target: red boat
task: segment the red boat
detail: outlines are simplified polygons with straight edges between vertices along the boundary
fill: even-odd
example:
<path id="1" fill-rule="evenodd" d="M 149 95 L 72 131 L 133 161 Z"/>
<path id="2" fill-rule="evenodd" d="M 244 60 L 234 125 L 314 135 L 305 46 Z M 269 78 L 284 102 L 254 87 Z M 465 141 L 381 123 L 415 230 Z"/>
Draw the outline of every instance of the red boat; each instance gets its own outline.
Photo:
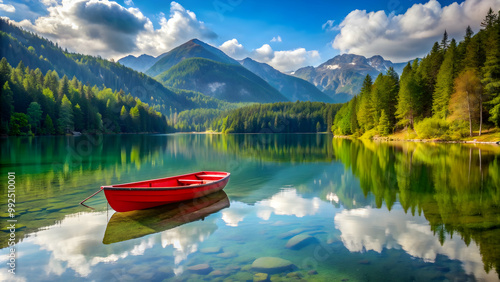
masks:
<path id="1" fill-rule="evenodd" d="M 230 177 L 230 173 L 224 172 L 215 172 L 204 171 L 200 172 L 159 179 L 107 186 L 100 187 L 104 192 L 108 202 L 115 211 L 121 212 L 144 209 L 177 202 L 198 198 L 222 190 L 226 185 Z"/>

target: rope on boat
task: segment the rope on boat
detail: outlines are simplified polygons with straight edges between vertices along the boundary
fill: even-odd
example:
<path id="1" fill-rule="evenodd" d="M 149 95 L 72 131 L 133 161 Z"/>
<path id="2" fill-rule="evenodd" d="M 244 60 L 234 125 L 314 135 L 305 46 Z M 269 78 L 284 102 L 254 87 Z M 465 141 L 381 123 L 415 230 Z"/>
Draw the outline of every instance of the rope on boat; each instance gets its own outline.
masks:
<path id="1" fill-rule="evenodd" d="M 83 203 L 89 199 L 96 195 L 103 190 L 103 187 L 101 187 L 97 192 L 93 193 L 93 194 L 82 201 L 81 200 L 80 204 L 86 207 L 90 208 L 92 208 L 84 204 Z"/>

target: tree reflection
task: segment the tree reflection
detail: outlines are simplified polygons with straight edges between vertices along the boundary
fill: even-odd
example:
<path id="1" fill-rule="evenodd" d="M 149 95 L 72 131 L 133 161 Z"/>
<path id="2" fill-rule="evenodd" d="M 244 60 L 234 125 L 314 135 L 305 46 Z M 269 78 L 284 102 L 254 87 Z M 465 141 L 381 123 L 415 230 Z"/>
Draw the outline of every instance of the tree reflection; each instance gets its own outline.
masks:
<path id="1" fill-rule="evenodd" d="M 473 240 L 479 245 L 486 272 L 493 268 L 500 269 L 500 170 L 499 166 L 500 150 L 499 146 L 450 144 L 434 144 L 406 142 L 402 143 L 380 143 L 369 141 L 352 141 L 335 138 L 332 143 L 335 157 L 346 165 L 360 181 L 361 188 L 367 196 L 369 192 L 374 195 L 377 209 L 384 203 L 390 210 L 397 198 L 406 212 L 423 214 L 431 225 L 431 229 L 443 245 L 446 235 L 458 234 L 468 246 Z"/>

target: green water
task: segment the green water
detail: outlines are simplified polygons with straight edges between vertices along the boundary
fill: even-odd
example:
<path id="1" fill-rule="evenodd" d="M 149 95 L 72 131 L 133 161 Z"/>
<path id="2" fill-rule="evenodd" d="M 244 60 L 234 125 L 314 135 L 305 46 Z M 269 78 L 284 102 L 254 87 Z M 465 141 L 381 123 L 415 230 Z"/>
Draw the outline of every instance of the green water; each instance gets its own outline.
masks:
<path id="1" fill-rule="evenodd" d="M 8 273 L 9 238 L 7 198 L 2 196 L 0 204 L 0 280 L 53 281 L 171 281 L 252 281 L 256 273 L 250 266 L 259 257 L 277 257 L 293 262 L 293 268 L 276 271 L 267 278 L 272 281 L 457 281 L 498 281 L 500 269 L 500 147 L 480 145 L 363 142 L 335 139 L 328 135 L 304 134 L 252 135 L 179 135 L 145 135 L 15 138 L 1 138 L 1 194 L 7 195 L 8 172 L 15 172 L 16 178 L 16 272 L 15 276 Z M 79 202 L 105 184 L 123 183 L 191 172 L 201 170 L 231 171 L 231 179 L 224 192 L 196 201 L 130 213 L 116 213 L 108 207 L 104 195 L 99 194 L 87 202 L 94 210 L 79 206 Z M 188 267 L 208 263 L 210 274 L 198 274 Z M 301 244 L 288 249 L 295 235 L 311 236 Z"/>

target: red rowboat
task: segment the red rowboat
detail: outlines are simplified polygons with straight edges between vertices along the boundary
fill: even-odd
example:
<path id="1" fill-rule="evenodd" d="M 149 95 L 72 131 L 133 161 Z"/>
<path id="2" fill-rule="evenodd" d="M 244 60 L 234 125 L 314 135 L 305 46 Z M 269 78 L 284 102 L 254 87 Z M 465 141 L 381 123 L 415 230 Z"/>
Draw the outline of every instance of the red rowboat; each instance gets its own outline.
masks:
<path id="1" fill-rule="evenodd" d="M 224 172 L 214 172 L 204 171 L 200 172 L 159 179 L 107 186 L 100 187 L 104 192 L 108 202 L 115 211 L 121 212 L 144 209 L 167 204 L 177 202 L 198 198 L 222 190 L 226 185 L 230 177 L 230 173 Z"/>

